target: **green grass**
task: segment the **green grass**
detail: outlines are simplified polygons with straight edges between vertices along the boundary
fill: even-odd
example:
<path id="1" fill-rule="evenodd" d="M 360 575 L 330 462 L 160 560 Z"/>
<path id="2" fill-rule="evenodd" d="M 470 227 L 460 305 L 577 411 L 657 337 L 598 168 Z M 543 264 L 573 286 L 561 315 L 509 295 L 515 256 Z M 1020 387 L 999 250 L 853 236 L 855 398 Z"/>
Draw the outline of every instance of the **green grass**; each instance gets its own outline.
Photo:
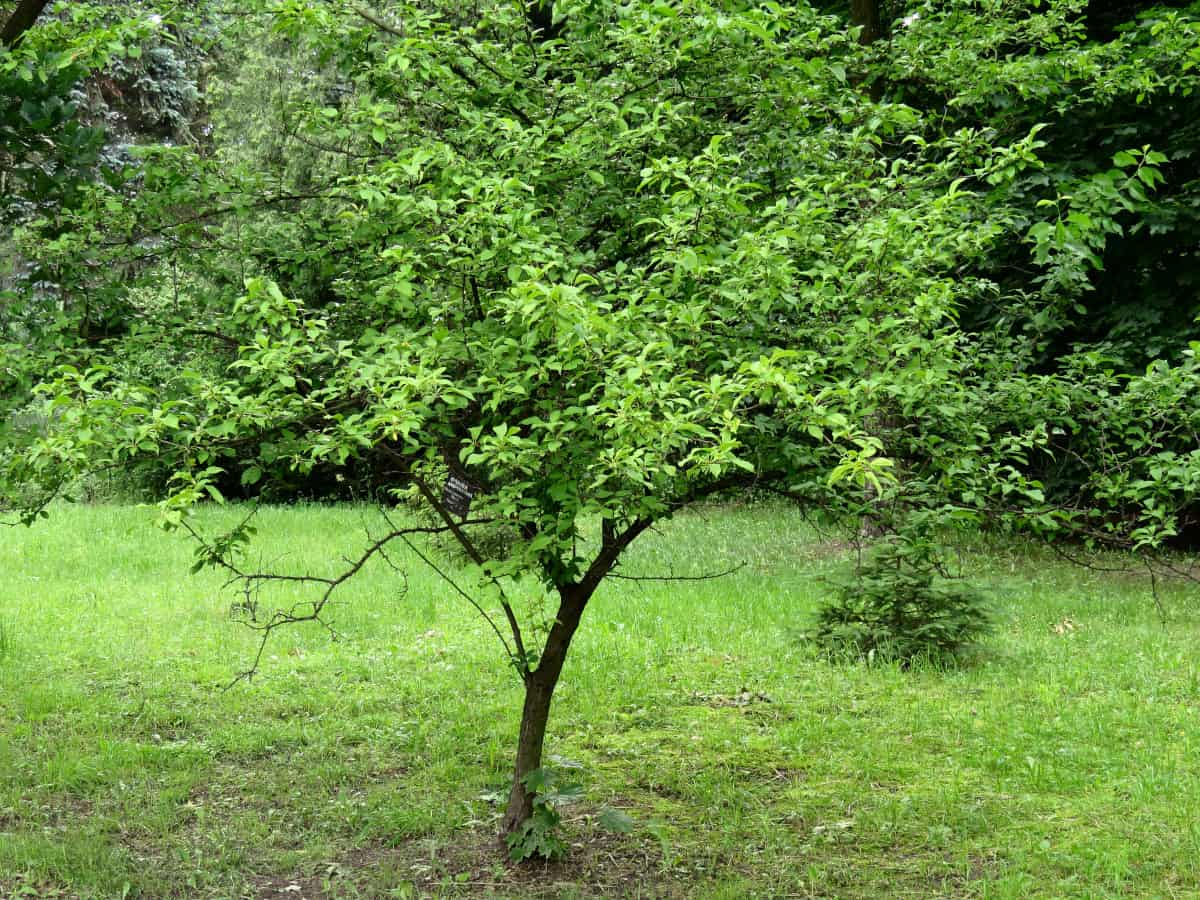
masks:
<path id="1" fill-rule="evenodd" d="M 590 606 L 556 699 L 547 750 L 576 765 L 587 799 L 565 812 L 572 857 L 560 866 L 512 870 L 491 841 L 498 809 L 486 798 L 505 783 L 515 737 L 519 688 L 483 623 L 418 561 L 396 554 L 409 583 L 382 564 L 347 586 L 333 616 L 339 641 L 315 625 L 276 633 L 255 681 L 221 690 L 253 656 L 255 636 L 228 616 L 233 596 L 213 573 L 186 576 L 192 550 L 184 538 L 157 532 L 147 509 L 66 507 L 32 530 L 0 531 L 0 897 L 401 897 L 422 895 L 764 897 L 1190 897 L 1200 895 L 1200 615 L 1183 587 L 1167 586 L 1170 623 L 1161 626 L 1143 582 L 1071 568 L 1028 548 L 967 554 L 966 568 L 996 601 L 999 628 L 971 663 L 949 671 L 832 665 L 816 657 L 797 637 L 843 552 L 821 544 L 793 511 L 775 506 L 751 506 L 682 515 L 634 548 L 622 572 L 695 574 L 747 563 L 729 578 L 691 583 L 609 582 Z M 331 572 L 376 521 L 368 508 L 265 509 L 260 515 L 264 561 Z M 604 807 L 621 808 L 637 822 L 631 835 L 610 835 L 595 824 Z M 265 607 L 295 595 L 290 589 L 262 598 Z M 204 519 L 232 521 L 238 512 L 213 510 Z"/>

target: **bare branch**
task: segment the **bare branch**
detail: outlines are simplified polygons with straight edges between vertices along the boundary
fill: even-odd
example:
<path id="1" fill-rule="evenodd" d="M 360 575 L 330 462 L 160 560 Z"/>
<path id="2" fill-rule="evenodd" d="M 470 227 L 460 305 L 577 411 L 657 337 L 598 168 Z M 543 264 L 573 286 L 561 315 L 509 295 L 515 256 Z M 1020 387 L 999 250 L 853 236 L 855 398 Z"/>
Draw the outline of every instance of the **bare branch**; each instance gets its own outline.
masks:
<path id="1" fill-rule="evenodd" d="M 1159 616 L 1160 624 L 1164 626 L 1167 624 L 1167 613 L 1158 589 L 1158 581 L 1156 572 L 1153 565 L 1149 559 L 1144 559 L 1145 565 L 1150 582 L 1151 595 Z"/>
<path id="2" fill-rule="evenodd" d="M 402 540 L 415 554 L 462 597 L 475 608 L 492 629 L 503 646 L 507 656 L 519 672 L 523 671 L 524 661 L 523 654 L 520 658 L 515 654 L 495 622 L 482 606 L 453 580 L 426 555 L 420 549 L 416 547 L 408 537 L 404 536 Z"/>
<path id="3" fill-rule="evenodd" d="M 183 333 L 196 336 L 204 337 L 208 337 L 221 343 L 235 350 L 239 350 L 243 343 L 238 339 L 212 329 L 196 328 L 183 329 Z"/>
<path id="4" fill-rule="evenodd" d="M 372 558 L 379 556 L 396 568 L 386 554 L 387 545 L 398 539 L 411 546 L 411 535 L 444 533 L 450 529 L 442 526 L 415 526 L 397 527 L 384 513 L 391 530 L 370 542 L 358 557 L 346 560 L 346 568 L 334 576 L 323 576 L 307 574 L 290 574 L 266 571 L 244 571 L 232 558 L 235 548 L 234 541 L 212 541 L 206 538 L 189 522 L 182 523 L 185 530 L 200 544 L 202 561 L 230 573 L 228 584 L 240 584 L 250 606 L 252 597 L 263 584 L 272 582 L 320 585 L 322 589 L 317 599 L 295 603 L 288 609 L 278 609 L 262 624 L 246 624 L 263 635 L 251 666 L 239 674 L 226 686 L 227 690 L 243 680 L 250 680 L 257 672 L 269 637 L 275 629 L 285 625 L 313 621 L 329 629 L 335 640 L 336 635 L 329 623 L 322 619 L 322 614 L 337 589 L 358 574 Z M 234 535 L 244 530 L 256 512 L 256 507 L 229 534 Z M 470 520 L 462 524 L 485 524 L 491 520 Z M 505 650 L 513 656 L 506 643 Z M 425 555 L 415 551 L 423 560 Z"/>
<path id="5" fill-rule="evenodd" d="M 414 474 L 412 478 L 422 495 L 443 520 L 465 551 L 475 564 L 486 570 L 485 561 L 461 527 L 461 523 L 455 523 L 452 517 L 435 495 L 424 480 Z M 497 589 L 502 607 L 512 635 L 517 654 L 522 661 L 518 669 L 524 674 L 528 671 L 524 661 L 528 658 L 520 626 L 503 587 L 495 577 L 489 574 L 489 579 Z"/>
<path id="6" fill-rule="evenodd" d="M 734 574 L 746 566 L 744 561 L 733 567 L 723 571 L 694 576 L 679 576 L 673 575 L 653 576 L 625 575 L 612 570 L 607 577 L 634 582 L 696 582 L 719 579 Z"/>
<path id="7" fill-rule="evenodd" d="M 403 39 L 406 35 L 402 25 L 394 25 L 381 15 L 361 4 L 352 4 L 351 9 L 355 14 L 374 25 L 378 28 L 396 37 Z"/>

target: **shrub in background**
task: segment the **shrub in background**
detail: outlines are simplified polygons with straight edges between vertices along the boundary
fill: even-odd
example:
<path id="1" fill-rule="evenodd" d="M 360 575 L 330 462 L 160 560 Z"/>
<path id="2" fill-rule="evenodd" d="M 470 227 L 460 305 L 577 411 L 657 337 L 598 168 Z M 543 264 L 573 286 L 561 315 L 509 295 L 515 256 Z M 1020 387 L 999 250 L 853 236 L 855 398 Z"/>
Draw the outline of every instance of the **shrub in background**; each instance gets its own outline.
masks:
<path id="1" fill-rule="evenodd" d="M 849 579 L 834 584 L 834 591 L 817 612 L 815 627 L 810 636 L 826 653 L 899 661 L 906 664 L 918 657 L 949 658 L 988 632 L 991 622 L 984 596 L 971 586 L 946 576 L 943 549 L 931 539 L 899 534 L 877 545 Z"/>

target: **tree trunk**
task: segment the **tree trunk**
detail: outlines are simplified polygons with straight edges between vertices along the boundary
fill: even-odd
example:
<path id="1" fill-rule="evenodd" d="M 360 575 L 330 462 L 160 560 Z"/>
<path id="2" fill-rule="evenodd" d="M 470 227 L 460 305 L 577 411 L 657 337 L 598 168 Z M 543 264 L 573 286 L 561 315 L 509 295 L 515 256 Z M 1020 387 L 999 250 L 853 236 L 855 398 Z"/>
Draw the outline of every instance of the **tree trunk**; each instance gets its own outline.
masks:
<path id="1" fill-rule="evenodd" d="M 544 740 L 553 696 L 572 639 L 594 587 L 570 585 L 559 588 L 560 604 L 556 620 L 549 633 L 538 667 L 525 676 L 525 698 L 519 735 L 515 768 L 508 805 L 502 821 L 501 838 L 514 832 L 532 815 L 534 794 L 525 786 L 524 780 L 528 774 L 541 767 Z"/>
<path id="2" fill-rule="evenodd" d="M 0 31 L 0 45 L 11 48 L 27 30 L 32 27 L 42 12 L 49 4 L 49 0 L 21 0 L 5 22 L 3 27 Z"/>
<path id="3" fill-rule="evenodd" d="M 526 18 L 540 42 L 558 38 L 561 32 L 561 23 L 554 23 L 554 5 L 553 0 L 529 0 L 526 4 Z"/>
<path id="4" fill-rule="evenodd" d="M 851 0 L 851 22 L 856 26 L 860 26 L 859 42 L 864 45 L 873 43 L 882 37 L 883 31 L 879 0 Z"/>
<path id="5" fill-rule="evenodd" d="M 865 510 L 860 519 L 858 535 L 860 540 L 869 542 L 878 539 L 886 533 L 889 516 L 877 489 L 869 483 L 863 485 L 863 498 Z M 879 438 L 886 453 L 887 447 L 886 434 L 895 424 L 894 419 L 880 410 L 867 416 L 864 420 L 864 428 L 870 435 Z"/>
<path id="6" fill-rule="evenodd" d="M 861 28 L 858 38 L 859 43 L 865 46 L 875 43 L 883 36 L 883 29 L 880 5 L 880 0 L 851 0 L 850 8 L 852 24 Z M 880 538 L 884 532 L 877 491 L 869 485 L 865 485 L 863 493 L 865 502 L 868 507 L 875 507 L 877 511 L 867 513 L 860 519 L 859 538 L 868 540 Z M 882 99 L 884 84 L 877 78 L 868 85 L 868 94 L 873 101 L 878 102 Z M 869 434 L 878 436 L 880 428 L 880 418 L 877 414 L 868 417 L 864 423 L 865 429 Z"/>
<path id="7" fill-rule="evenodd" d="M 532 676 L 526 680 L 525 697 L 519 734 L 515 769 L 507 808 L 502 823 L 502 837 L 515 832 L 532 814 L 533 793 L 526 787 L 524 780 L 527 775 L 541 767 L 543 746 L 555 684 L 543 683 Z"/>

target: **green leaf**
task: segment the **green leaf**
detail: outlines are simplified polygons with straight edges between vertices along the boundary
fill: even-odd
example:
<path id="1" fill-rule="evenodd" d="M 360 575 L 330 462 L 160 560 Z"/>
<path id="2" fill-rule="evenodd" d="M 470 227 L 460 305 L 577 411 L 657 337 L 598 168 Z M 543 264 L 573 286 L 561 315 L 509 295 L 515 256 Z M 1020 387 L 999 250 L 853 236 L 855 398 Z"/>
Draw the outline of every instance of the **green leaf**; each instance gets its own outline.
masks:
<path id="1" fill-rule="evenodd" d="M 631 833 L 636 827 L 635 821 L 623 811 L 611 808 L 604 808 L 597 820 L 598 824 L 607 830 L 619 833 Z"/>

